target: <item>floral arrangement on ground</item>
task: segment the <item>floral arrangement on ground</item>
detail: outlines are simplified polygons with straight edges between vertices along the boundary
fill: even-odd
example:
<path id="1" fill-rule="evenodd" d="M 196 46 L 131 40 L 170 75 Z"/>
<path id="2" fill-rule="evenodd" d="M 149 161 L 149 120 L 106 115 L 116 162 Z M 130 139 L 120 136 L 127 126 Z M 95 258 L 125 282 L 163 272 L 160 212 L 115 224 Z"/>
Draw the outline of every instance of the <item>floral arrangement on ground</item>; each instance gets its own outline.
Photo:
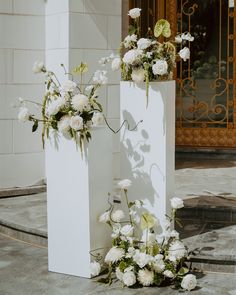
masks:
<path id="1" fill-rule="evenodd" d="M 75 140 L 76 144 L 79 144 L 82 152 L 85 141 L 89 142 L 91 138 L 91 128 L 99 126 L 103 124 L 105 118 L 103 112 L 102 106 L 98 101 L 98 89 L 103 85 L 107 83 L 106 71 L 97 70 L 86 84 L 84 84 L 84 74 L 88 71 L 88 67 L 86 63 L 82 63 L 73 70 L 73 74 L 67 72 L 63 64 L 61 65 L 67 78 L 71 76 L 71 79 L 68 78 L 61 83 L 53 71 L 47 70 L 43 62 L 36 61 L 33 66 L 33 70 L 34 74 L 43 73 L 45 74 L 46 93 L 41 104 L 32 100 L 19 98 L 20 103 L 20 107 L 18 115 L 18 119 L 22 122 L 30 121 L 34 123 L 31 131 L 35 132 L 38 128 L 40 121 L 43 125 L 42 137 L 43 145 L 45 136 L 49 137 L 50 130 L 58 131 L 66 138 Z M 29 111 L 28 104 L 32 104 L 39 108 L 42 116 L 39 118 Z M 75 82 L 74 75 L 79 75 L 79 83 Z"/>
<path id="2" fill-rule="evenodd" d="M 98 218 L 100 222 L 108 224 L 112 230 L 112 246 L 107 253 L 103 263 L 100 255 L 92 255 L 95 259 L 91 264 L 91 275 L 96 276 L 103 272 L 107 273 L 106 277 L 101 277 L 98 282 L 110 284 L 115 280 L 121 281 L 124 286 L 133 287 L 138 285 L 146 287 L 151 286 L 176 285 L 175 287 L 190 291 L 196 287 L 197 283 L 195 275 L 191 274 L 186 262 L 188 259 L 188 251 L 184 244 L 179 238 L 179 233 L 172 229 L 172 222 L 180 222 L 176 217 L 176 210 L 183 207 L 183 201 L 177 197 L 171 198 L 171 216 L 167 216 L 162 228 L 162 232 L 158 234 L 160 226 L 156 217 L 147 210 L 141 200 L 129 201 L 128 194 L 128 189 L 131 185 L 131 181 L 127 179 L 118 182 L 121 192 L 121 203 L 125 203 L 128 218 L 125 220 L 126 216 L 124 211 L 120 209 L 114 209 L 114 205 L 109 200 L 110 208 Z"/>

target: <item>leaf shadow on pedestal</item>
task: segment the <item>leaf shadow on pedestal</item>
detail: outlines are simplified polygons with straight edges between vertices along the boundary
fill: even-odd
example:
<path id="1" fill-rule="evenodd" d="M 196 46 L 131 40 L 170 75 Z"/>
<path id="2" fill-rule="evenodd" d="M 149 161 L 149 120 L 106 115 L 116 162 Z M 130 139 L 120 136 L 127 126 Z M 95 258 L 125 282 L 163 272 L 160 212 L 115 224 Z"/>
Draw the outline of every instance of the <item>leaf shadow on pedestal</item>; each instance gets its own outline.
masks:
<path id="1" fill-rule="evenodd" d="M 155 202 L 157 202 L 160 197 L 158 193 L 155 189 L 153 185 L 153 173 L 161 175 L 161 177 L 164 177 L 163 173 L 156 163 L 153 163 L 147 168 L 146 157 L 151 151 L 150 138 L 148 132 L 144 128 L 141 122 L 135 131 L 130 131 L 126 128 L 122 133 L 121 138 L 120 148 L 121 154 L 121 174 L 122 178 L 127 178 L 132 181 L 132 185 L 129 189 L 129 197 L 131 200 L 140 199 L 144 200 L 145 207 L 154 207 Z M 138 122 L 135 121 L 131 113 L 127 111 L 123 111 L 123 118 L 127 120 L 130 126 L 135 126 Z M 138 132 L 138 136 L 135 136 L 135 140 L 132 142 L 127 132 Z M 140 115 L 140 120 L 142 120 L 141 113 Z"/>

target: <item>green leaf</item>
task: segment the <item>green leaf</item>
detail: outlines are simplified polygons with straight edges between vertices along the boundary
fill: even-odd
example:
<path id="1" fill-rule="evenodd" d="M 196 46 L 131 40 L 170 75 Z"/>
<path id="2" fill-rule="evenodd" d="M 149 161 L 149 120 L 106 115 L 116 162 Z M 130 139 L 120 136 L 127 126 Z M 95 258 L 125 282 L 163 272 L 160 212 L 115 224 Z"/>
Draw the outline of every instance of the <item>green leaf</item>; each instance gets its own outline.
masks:
<path id="1" fill-rule="evenodd" d="M 121 261 L 119 264 L 119 268 L 121 272 L 125 272 L 124 271 L 127 267 L 127 265 L 125 261 Z"/>
<path id="2" fill-rule="evenodd" d="M 140 225 L 142 230 L 149 229 L 153 227 L 154 227 L 155 223 L 156 223 L 156 219 L 152 214 L 148 213 L 143 213 L 141 217 L 141 221 Z"/>
<path id="3" fill-rule="evenodd" d="M 178 272 L 178 274 L 179 276 L 183 276 L 189 272 L 189 269 L 185 267 L 181 267 L 181 268 Z"/>
<path id="4" fill-rule="evenodd" d="M 128 31 L 129 35 L 131 35 L 135 33 L 136 31 L 136 27 L 132 25 L 130 25 Z"/>
<path id="5" fill-rule="evenodd" d="M 35 120 L 33 125 L 32 128 L 32 132 L 35 132 L 38 128 L 38 120 Z"/>
<path id="6" fill-rule="evenodd" d="M 158 20 L 154 28 L 154 34 L 156 38 L 157 38 L 162 35 L 167 38 L 169 38 L 171 34 L 170 23 L 168 21 L 164 19 L 159 19 L 161 20 Z"/>
<path id="7" fill-rule="evenodd" d="M 163 276 L 160 274 L 155 273 L 154 277 L 154 281 L 153 282 L 156 286 L 160 286 L 163 280 Z"/>
<path id="8" fill-rule="evenodd" d="M 88 65 L 85 63 L 81 62 L 80 66 L 75 68 L 73 71 L 75 74 L 79 74 L 86 73 L 88 70 Z"/>

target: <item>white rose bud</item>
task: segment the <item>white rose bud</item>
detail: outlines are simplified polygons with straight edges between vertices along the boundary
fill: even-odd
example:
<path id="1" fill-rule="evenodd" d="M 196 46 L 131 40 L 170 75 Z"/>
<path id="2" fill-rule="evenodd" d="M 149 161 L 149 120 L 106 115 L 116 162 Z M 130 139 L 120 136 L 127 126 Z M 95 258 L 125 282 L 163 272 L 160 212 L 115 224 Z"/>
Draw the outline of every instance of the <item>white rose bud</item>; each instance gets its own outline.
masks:
<path id="1" fill-rule="evenodd" d="M 171 207 L 174 209 L 179 209 L 185 206 L 184 205 L 184 204 L 182 199 L 175 197 L 170 200 L 171 203 Z"/>
<path id="2" fill-rule="evenodd" d="M 121 60 L 118 56 L 117 58 L 114 58 L 111 65 L 112 71 L 116 71 L 120 69 L 121 64 Z"/>
<path id="3" fill-rule="evenodd" d="M 140 17 L 140 15 L 141 9 L 139 8 L 134 8 L 130 10 L 129 11 L 128 15 L 132 18 L 134 19 Z"/>
<path id="4" fill-rule="evenodd" d="M 197 284 L 196 276 L 195 276 L 191 274 L 187 274 L 183 279 L 181 283 L 181 287 L 185 290 L 191 291 L 191 290 L 195 289 L 195 288 Z"/>
<path id="5" fill-rule="evenodd" d="M 101 266 L 100 263 L 99 263 L 95 261 L 93 262 L 91 262 L 90 265 L 90 271 L 92 276 L 98 276 L 101 270 Z"/>
<path id="6" fill-rule="evenodd" d="M 185 61 L 190 58 L 190 51 L 188 47 L 185 47 L 179 51 L 179 56 Z"/>
<path id="7" fill-rule="evenodd" d="M 22 122 L 26 122 L 28 119 L 29 121 L 30 115 L 28 108 L 24 107 L 21 107 L 18 114 L 18 120 Z"/>
<path id="8" fill-rule="evenodd" d="M 32 69 L 33 73 L 37 74 L 38 73 L 43 72 L 45 70 L 44 63 L 40 61 L 35 61 L 34 65 L 33 63 L 33 67 Z"/>
<path id="9" fill-rule="evenodd" d="M 170 270 L 166 270 L 163 272 L 164 276 L 166 276 L 168 278 L 173 278 L 174 276 L 174 275 Z"/>

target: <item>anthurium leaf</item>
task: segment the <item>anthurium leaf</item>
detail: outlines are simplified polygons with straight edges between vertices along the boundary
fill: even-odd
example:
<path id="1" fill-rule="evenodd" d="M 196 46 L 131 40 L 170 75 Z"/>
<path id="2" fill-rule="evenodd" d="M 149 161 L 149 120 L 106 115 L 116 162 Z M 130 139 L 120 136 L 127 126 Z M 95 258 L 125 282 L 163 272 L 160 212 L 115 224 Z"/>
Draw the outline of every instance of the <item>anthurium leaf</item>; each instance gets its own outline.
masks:
<path id="1" fill-rule="evenodd" d="M 169 38 L 171 34 L 170 24 L 167 20 L 163 19 L 159 19 L 161 20 L 158 20 L 154 28 L 154 34 L 156 38 L 157 36 L 157 38 L 162 35 L 167 38 Z"/>
<path id="2" fill-rule="evenodd" d="M 141 221 L 140 225 L 142 230 L 148 229 L 152 228 L 155 224 L 156 223 L 156 219 L 152 214 L 148 213 L 143 213 L 141 217 Z"/>

